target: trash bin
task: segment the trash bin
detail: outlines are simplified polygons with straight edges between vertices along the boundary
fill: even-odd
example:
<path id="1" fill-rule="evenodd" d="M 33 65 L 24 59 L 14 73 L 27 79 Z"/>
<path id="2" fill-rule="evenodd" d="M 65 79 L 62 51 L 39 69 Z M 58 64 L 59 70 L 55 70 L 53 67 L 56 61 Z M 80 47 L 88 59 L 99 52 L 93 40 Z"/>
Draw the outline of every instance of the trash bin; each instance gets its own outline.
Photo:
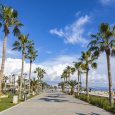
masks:
<path id="1" fill-rule="evenodd" d="M 32 95 L 35 95 L 35 92 L 33 90 Z"/>
<path id="2" fill-rule="evenodd" d="M 16 95 L 14 96 L 13 97 L 13 104 L 17 104 L 18 102 L 18 96 Z"/>
<path id="3" fill-rule="evenodd" d="M 24 97 L 24 101 L 28 100 L 27 99 L 27 94 L 25 92 Z"/>

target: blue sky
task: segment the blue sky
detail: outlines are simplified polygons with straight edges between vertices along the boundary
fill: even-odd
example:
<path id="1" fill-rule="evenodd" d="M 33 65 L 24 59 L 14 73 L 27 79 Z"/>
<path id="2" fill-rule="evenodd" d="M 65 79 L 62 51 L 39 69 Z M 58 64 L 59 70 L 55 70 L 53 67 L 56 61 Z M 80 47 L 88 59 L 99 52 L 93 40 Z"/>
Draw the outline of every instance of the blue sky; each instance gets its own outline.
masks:
<path id="1" fill-rule="evenodd" d="M 61 59 L 64 57 L 63 61 L 67 59 L 71 59 L 71 62 L 76 59 L 80 56 L 81 51 L 86 50 L 86 48 L 87 44 L 90 39 L 89 34 L 97 32 L 99 24 L 102 22 L 107 22 L 111 24 L 109 25 L 114 25 L 115 23 L 115 10 L 114 3 L 115 5 L 115 0 L 28 0 L 0 0 L 1 3 L 6 5 L 11 6 L 17 10 L 19 14 L 20 19 L 24 25 L 23 29 L 22 27 L 22 32 L 25 34 L 29 34 L 30 39 L 33 39 L 37 48 L 39 53 L 39 57 L 37 58 L 36 63 L 43 64 L 45 64 L 41 66 L 43 66 L 47 63 L 46 67 L 47 66 L 55 66 L 48 63 L 50 63 L 61 60 L 59 64 L 63 63 Z M 8 39 L 8 43 L 7 46 L 9 50 L 8 54 L 8 58 L 12 58 L 19 59 L 21 58 L 20 55 L 16 53 L 12 53 L 11 48 L 15 38 L 11 35 L 10 35 Z M 0 31 L 0 35 L 3 37 L 2 33 Z M 53 75 L 56 76 L 60 76 L 56 74 Z M 102 74 L 104 73 L 99 73 Z"/>
<path id="2" fill-rule="evenodd" d="M 22 1 L 18 0 L 14 1 L 15 0 L 5 0 L 1 2 L 3 3 L 10 6 L 11 6 L 17 10 L 18 10 L 20 19 L 25 26 L 23 28 L 23 33 L 29 33 L 30 35 L 30 39 L 34 40 L 39 51 L 39 59 L 36 61 L 43 61 L 49 58 L 55 57 L 56 56 L 62 53 L 66 54 L 70 54 L 79 53 L 85 48 L 81 47 L 80 48 L 81 44 L 79 43 L 74 45 L 69 43 L 68 44 L 63 42 L 63 38 L 61 39 L 57 36 L 49 33 L 50 29 L 58 28 L 59 29 L 71 24 L 75 21 L 81 17 L 86 15 L 90 17 L 89 21 L 84 27 L 85 31 L 82 36 L 86 39 L 90 39 L 89 38 L 88 32 L 89 33 L 97 31 L 99 23 L 102 22 L 108 22 L 113 25 L 115 19 L 113 15 L 115 10 L 114 5 L 107 4 L 103 4 L 100 0 L 54 0 L 27 0 Z M 49 54 L 53 53 L 52 54 L 52 55 Z M 109 0 L 104 0 L 107 1 Z"/>

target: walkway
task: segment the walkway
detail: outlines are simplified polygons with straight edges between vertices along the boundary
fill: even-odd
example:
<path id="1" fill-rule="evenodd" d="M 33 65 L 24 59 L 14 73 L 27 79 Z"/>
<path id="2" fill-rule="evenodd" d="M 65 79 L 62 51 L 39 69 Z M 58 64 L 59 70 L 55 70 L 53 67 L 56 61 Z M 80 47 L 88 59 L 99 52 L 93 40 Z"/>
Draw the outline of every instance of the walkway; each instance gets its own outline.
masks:
<path id="1" fill-rule="evenodd" d="M 60 93 L 61 92 L 50 93 L 50 92 L 48 93 L 39 95 L 26 102 L 22 103 L 2 112 L 0 112 L 0 115 L 113 115 L 104 110 L 97 107 L 91 105 L 80 100 L 74 98 L 74 97 Z"/>

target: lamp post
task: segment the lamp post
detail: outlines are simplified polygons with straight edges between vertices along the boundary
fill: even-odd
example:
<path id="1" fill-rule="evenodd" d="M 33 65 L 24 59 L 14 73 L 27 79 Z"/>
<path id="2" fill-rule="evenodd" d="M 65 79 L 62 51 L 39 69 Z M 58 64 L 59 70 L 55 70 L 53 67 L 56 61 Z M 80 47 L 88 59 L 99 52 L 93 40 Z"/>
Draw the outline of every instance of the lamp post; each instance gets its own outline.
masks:
<path id="1" fill-rule="evenodd" d="M 15 92 L 15 78 L 16 74 L 13 74 L 12 77 L 12 86 L 13 88 L 12 93 L 14 96 Z"/>
<path id="2" fill-rule="evenodd" d="M 24 86 L 24 100 L 26 101 L 27 100 L 27 96 L 26 85 L 26 79 L 27 73 L 22 74 L 24 75 L 24 80 L 23 78 Z"/>

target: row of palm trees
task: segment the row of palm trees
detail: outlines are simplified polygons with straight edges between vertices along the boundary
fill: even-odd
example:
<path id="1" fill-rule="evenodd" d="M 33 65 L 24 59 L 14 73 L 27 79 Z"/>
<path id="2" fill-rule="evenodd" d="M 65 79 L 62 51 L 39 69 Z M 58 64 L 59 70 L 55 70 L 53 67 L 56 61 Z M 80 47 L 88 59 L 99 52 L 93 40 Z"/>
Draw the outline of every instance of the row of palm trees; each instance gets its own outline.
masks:
<path id="1" fill-rule="evenodd" d="M 15 50 L 20 52 L 22 57 L 22 63 L 21 70 L 20 81 L 19 96 L 20 100 L 22 96 L 22 85 L 24 70 L 24 62 L 27 58 L 28 59 L 30 63 L 29 76 L 29 93 L 30 95 L 31 80 L 30 82 L 31 78 L 32 68 L 32 64 L 35 60 L 38 55 L 38 53 L 36 49 L 35 48 L 34 42 L 31 40 L 29 40 L 29 34 L 22 34 L 21 31 L 21 27 L 24 26 L 19 19 L 18 12 L 14 9 L 12 7 L 1 5 L 0 8 L 0 25 L 1 29 L 3 29 L 4 38 L 3 42 L 2 59 L 0 73 L 0 94 L 2 94 L 2 85 L 4 74 L 4 70 L 6 58 L 6 45 L 9 34 L 13 33 L 13 36 L 17 38 L 16 39 L 14 43 L 13 44 L 13 49 L 11 50 Z M 42 76 L 43 78 L 43 75 Z"/>
<path id="2" fill-rule="evenodd" d="M 113 97 L 112 80 L 111 66 L 110 59 L 111 56 L 115 56 L 115 26 L 111 27 L 108 23 L 101 23 L 98 32 L 95 34 L 91 34 L 91 38 L 92 38 L 89 44 L 88 45 L 88 50 L 84 52 L 81 53 L 81 56 L 77 62 L 74 62 L 74 66 L 73 67 L 69 66 L 66 67 L 63 72 L 61 76 L 64 80 L 65 82 L 70 81 L 70 76 L 77 71 L 77 77 L 78 85 L 77 89 L 78 95 L 79 97 L 79 87 L 80 82 L 79 82 L 81 74 L 84 73 L 86 76 L 86 93 L 87 97 L 89 97 L 89 93 L 88 78 L 90 69 L 92 68 L 96 69 L 97 67 L 96 59 L 97 60 L 99 58 L 100 54 L 105 52 L 107 61 L 108 80 L 109 88 L 109 101 L 111 106 L 113 106 L 114 102 Z"/>
<path id="3" fill-rule="evenodd" d="M 27 93 L 28 91 L 28 94 L 30 89 L 31 93 L 31 94 L 35 95 L 33 94 L 38 93 L 41 91 L 39 90 L 40 88 L 42 92 L 44 90 L 42 89 L 47 89 L 48 85 L 47 83 L 46 85 L 46 83 L 42 81 L 43 77 L 39 82 L 39 75 L 37 80 L 35 77 L 33 77 L 29 79 L 28 78 L 27 73 L 24 73 L 23 76 L 24 76 L 23 81 L 22 87 L 23 85 L 22 90 L 23 88 L 23 94 L 24 92 Z M 2 91 L 6 94 L 10 93 L 8 94 L 13 94 L 13 95 L 17 94 L 19 89 L 20 83 L 20 76 L 15 74 L 11 74 L 13 75 L 4 76 L 2 84 Z M 42 76 L 44 76 L 43 74 Z"/>

